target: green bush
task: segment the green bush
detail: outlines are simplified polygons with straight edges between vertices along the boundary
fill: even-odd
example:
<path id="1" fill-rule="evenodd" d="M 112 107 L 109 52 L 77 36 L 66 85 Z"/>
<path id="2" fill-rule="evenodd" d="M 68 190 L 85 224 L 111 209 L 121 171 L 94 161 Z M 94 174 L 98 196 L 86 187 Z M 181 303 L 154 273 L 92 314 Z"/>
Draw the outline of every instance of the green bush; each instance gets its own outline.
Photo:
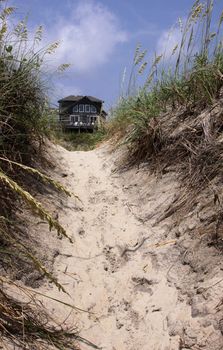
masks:
<path id="1" fill-rule="evenodd" d="M 54 140 L 63 146 L 67 149 L 71 151 L 86 151 L 93 150 L 98 144 L 104 140 L 107 134 L 105 129 L 100 129 L 92 133 L 87 132 L 83 132 L 79 133 L 70 131 L 66 132 L 57 129 L 54 133 Z"/>

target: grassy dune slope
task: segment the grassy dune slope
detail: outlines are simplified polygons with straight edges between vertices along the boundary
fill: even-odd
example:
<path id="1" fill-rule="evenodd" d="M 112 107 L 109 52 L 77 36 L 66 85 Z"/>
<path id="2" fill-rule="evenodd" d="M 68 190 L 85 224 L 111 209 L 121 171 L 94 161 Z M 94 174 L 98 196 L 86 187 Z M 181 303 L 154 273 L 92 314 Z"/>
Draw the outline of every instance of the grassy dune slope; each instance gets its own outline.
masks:
<path id="1" fill-rule="evenodd" d="M 174 171 L 182 184 L 182 190 L 173 212 L 186 207 L 188 211 L 196 204 L 197 196 L 204 190 L 209 192 L 212 199 L 216 205 L 216 211 L 213 218 L 218 228 L 222 221 L 222 199 L 221 182 L 223 171 L 222 163 L 223 155 L 222 132 L 223 124 L 222 120 L 223 106 L 223 38 L 222 34 L 223 12 L 219 15 L 218 23 L 212 23 L 214 6 L 214 2 L 210 0 L 204 2 L 197 0 L 194 4 L 184 23 L 180 20 L 181 40 L 173 49 L 170 56 L 166 57 L 164 53 L 154 58 L 149 74 L 145 76 L 145 84 L 135 93 L 131 94 L 130 87 L 126 96 L 122 97 L 113 112 L 113 118 L 109 126 L 110 135 L 119 140 L 119 146 L 123 145 L 127 151 L 123 160 L 123 166 L 129 166 L 143 162 L 148 162 L 149 169 L 159 174 Z M 138 47 L 134 56 L 133 72 L 144 75 L 147 64 L 145 51 Z M 216 229 L 215 238 L 217 243 L 221 246 L 221 239 Z M 131 87 L 131 76 L 129 86 Z"/>
<path id="2" fill-rule="evenodd" d="M 64 292 L 64 288 L 44 265 L 41 257 L 42 251 L 36 242 L 37 238 L 31 236 L 27 229 L 26 220 L 23 215 L 23 210 L 29 210 L 31 215 L 37 216 L 49 225 L 49 230 L 56 230 L 60 238 L 65 237 L 69 239 L 65 230 L 46 208 L 37 200 L 36 196 L 41 188 L 65 192 L 70 195 L 61 185 L 37 169 L 49 165 L 44 156 L 44 140 L 48 132 L 47 116 L 48 110 L 48 101 L 42 77 L 42 69 L 45 57 L 53 53 L 58 44 L 54 43 L 43 51 L 36 48 L 42 37 L 42 30 L 40 26 L 36 31 L 33 41 L 30 39 L 25 20 L 15 24 L 12 29 L 11 18 L 14 11 L 14 7 L 9 7 L 2 1 L 0 7 L 0 146 L 0 268 L 1 272 L 0 303 L 0 343 L 5 348 L 10 344 L 16 348 L 37 349 L 49 349 L 50 345 L 57 348 L 76 349 L 76 329 L 66 329 L 56 324 L 41 304 L 36 301 L 35 294 L 28 291 L 22 283 L 17 284 L 14 278 L 21 279 L 31 271 L 35 271 L 38 280 L 46 278 Z M 19 290 L 20 298 L 23 294 L 23 300 L 12 297 L 12 292 L 15 288 Z"/>

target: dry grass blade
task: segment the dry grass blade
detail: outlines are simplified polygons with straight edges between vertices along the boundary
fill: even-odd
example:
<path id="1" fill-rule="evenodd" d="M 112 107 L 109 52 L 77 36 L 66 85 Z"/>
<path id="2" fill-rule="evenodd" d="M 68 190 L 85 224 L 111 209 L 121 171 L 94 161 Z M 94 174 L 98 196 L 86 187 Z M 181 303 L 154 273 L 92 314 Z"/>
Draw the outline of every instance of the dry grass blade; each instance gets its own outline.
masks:
<path id="1" fill-rule="evenodd" d="M 63 186 L 58 182 L 46 175 L 42 173 L 38 170 L 36 169 L 25 165 L 11 160 L 6 158 L 0 157 L 0 160 L 4 162 L 8 162 L 10 164 L 16 165 L 16 166 L 21 168 L 33 174 L 37 175 L 44 181 L 51 184 L 52 186 L 61 191 L 67 194 L 68 196 L 72 196 L 71 192 L 69 191 Z M 76 198 L 80 200 L 78 196 L 74 195 Z"/>
<path id="2" fill-rule="evenodd" d="M 32 262 L 34 266 L 35 270 L 39 271 L 43 276 L 42 277 L 46 276 L 48 280 L 52 283 L 57 287 L 59 291 L 63 291 L 64 293 L 68 294 L 64 288 L 58 281 L 56 277 L 45 268 L 38 258 L 31 253 L 29 248 L 28 248 L 22 243 L 8 234 L 7 232 L 0 229 L 1 238 L 2 237 L 4 237 L 6 243 L 10 244 L 10 248 L 6 249 L 7 248 L 1 249 L 0 247 L 0 253 L 4 255 L 5 254 L 6 254 L 20 258 L 21 256 L 22 255 L 28 258 L 28 260 Z"/>
<path id="3" fill-rule="evenodd" d="M 43 306 L 42 302 L 38 300 L 37 295 L 47 298 L 62 304 L 67 307 L 79 311 L 88 312 L 72 305 L 47 295 L 17 284 L 5 277 L 0 277 L 0 281 L 5 288 L 9 293 L 11 286 L 17 289 L 21 299 L 27 302 L 22 302 L 13 298 L 5 292 L 0 289 L 0 329 L 2 332 L 3 336 L 18 346 L 24 346 L 30 350 L 41 350 L 49 349 L 49 344 L 55 348 L 72 350 L 79 349 L 78 343 L 82 342 L 95 349 L 100 349 L 99 347 L 88 340 L 79 335 L 76 327 L 65 327 L 55 322 Z"/>
<path id="4" fill-rule="evenodd" d="M 35 301 L 36 299 L 36 295 L 55 301 L 73 310 L 74 310 L 90 314 L 94 314 L 93 313 L 87 310 L 85 310 L 67 302 L 65 302 L 56 298 L 50 296 L 33 289 L 31 289 L 25 286 L 22 286 L 6 277 L 2 276 L 0 276 L 0 280 L 3 285 L 6 286 L 6 285 L 15 287 L 19 292 L 20 294 L 21 292 L 29 296 L 31 296 Z"/>
<path id="5" fill-rule="evenodd" d="M 57 220 L 53 219 L 49 212 L 46 211 L 43 207 L 30 193 L 26 191 L 14 181 L 5 174 L 4 173 L 0 171 L 0 179 L 8 186 L 20 196 L 21 196 L 26 203 L 30 206 L 34 213 L 38 213 L 39 217 L 48 222 L 50 229 L 54 228 L 56 229 L 59 236 L 63 236 L 67 238 L 68 238 L 71 243 L 73 242 L 72 240 L 67 234 L 65 230 L 59 223 Z"/>
<path id="6" fill-rule="evenodd" d="M 32 350 L 45 349 L 49 349 L 49 345 L 50 345 L 58 349 L 79 349 L 77 342 L 78 335 L 77 334 L 77 329 L 73 328 L 63 328 L 55 324 L 50 316 L 42 306 L 42 305 L 33 299 L 30 299 L 26 302 L 21 302 L 12 298 L 1 290 L 0 293 L 0 327 L 3 338 L 7 338 L 7 342 L 15 345 L 20 348 L 24 348 Z"/>

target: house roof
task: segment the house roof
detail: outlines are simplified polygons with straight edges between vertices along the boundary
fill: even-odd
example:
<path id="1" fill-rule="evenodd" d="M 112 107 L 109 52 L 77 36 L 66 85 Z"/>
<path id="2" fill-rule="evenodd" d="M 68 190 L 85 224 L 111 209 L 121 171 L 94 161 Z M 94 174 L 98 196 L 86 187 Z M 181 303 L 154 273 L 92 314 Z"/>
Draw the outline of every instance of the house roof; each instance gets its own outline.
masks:
<path id="1" fill-rule="evenodd" d="M 83 98 L 87 98 L 92 102 L 98 102 L 102 103 L 105 102 L 92 96 L 82 96 L 78 95 L 78 96 L 71 95 L 69 96 L 68 96 L 59 100 L 58 103 L 66 101 L 69 102 L 77 102 L 83 99 Z"/>

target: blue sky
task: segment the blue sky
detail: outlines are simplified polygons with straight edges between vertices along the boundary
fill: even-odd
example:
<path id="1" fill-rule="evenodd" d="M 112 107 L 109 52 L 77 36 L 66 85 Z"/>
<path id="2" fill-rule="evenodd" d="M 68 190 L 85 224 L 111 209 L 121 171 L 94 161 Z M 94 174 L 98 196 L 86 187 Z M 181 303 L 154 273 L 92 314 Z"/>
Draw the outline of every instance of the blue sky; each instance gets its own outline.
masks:
<path id="1" fill-rule="evenodd" d="M 8 0 L 8 4 L 17 6 L 16 19 L 29 15 L 28 23 L 31 33 L 39 25 L 44 25 L 44 45 L 59 40 L 60 46 L 55 55 L 51 57 L 49 64 L 54 67 L 63 63 L 70 63 L 72 67 L 62 76 L 58 76 L 51 80 L 51 89 L 50 94 L 52 102 L 71 94 L 93 95 L 104 100 L 106 108 L 110 108 L 118 100 L 123 72 L 126 67 L 128 75 L 136 46 L 140 42 L 143 48 L 148 49 L 148 54 L 153 54 L 155 50 L 159 52 L 167 45 L 167 34 L 179 18 L 185 18 L 194 1 L 190 0 L 70 0 Z M 223 7 L 223 0 L 215 0 L 217 12 Z M 175 31 L 174 36 L 179 35 Z"/>

